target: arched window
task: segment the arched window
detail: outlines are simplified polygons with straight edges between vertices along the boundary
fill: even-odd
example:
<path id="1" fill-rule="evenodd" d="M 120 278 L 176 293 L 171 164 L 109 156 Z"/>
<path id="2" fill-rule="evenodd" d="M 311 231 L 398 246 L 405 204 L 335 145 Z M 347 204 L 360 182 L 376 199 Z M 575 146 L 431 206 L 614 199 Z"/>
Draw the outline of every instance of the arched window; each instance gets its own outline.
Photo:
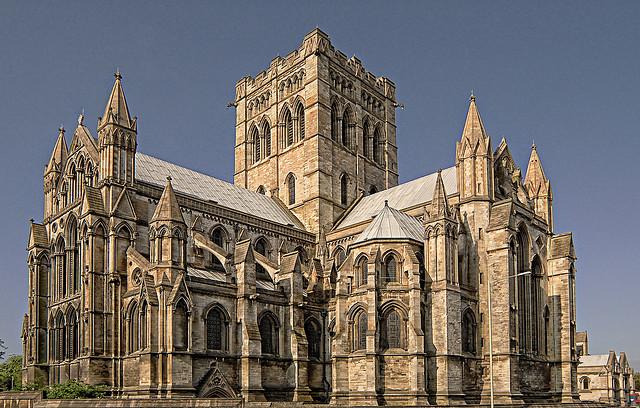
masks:
<path id="1" fill-rule="evenodd" d="M 188 323 L 188 308 L 184 300 L 185 299 L 180 299 L 175 307 L 173 314 L 173 332 L 174 350 L 184 351 L 188 349 L 188 338 L 189 334 Z"/>
<path id="2" fill-rule="evenodd" d="M 398 348 L 402 348 L 402 327 L 401 319 L 399 313 L 395 310 L 391 310 L 386 316 L 383 320 L 382 325 L 382 349 Z"/>
<path id="3" fill-rule="evenodd" d="M 382 153 L 382 147 L 383 147 L 381 134 L 379 126 L 374 129 L 372 144 L 373 152 L 373 159 L 377 164 L 382 164 L 383 160 Z"/>
<path id="4" fill-rule="evenodd" d="M 354 127 L 353 119 L 353 115 L 350 108 L 346 107 L 343 113 L 342 120 L 342 135 L 341 144 L 347 148 L 351 148 L 353 139 L 352 135 L 352 131 Z"/>
<path id="5" fill-rule="evenodd" d="M 261 153 L 260 138 L 258 130 L 256 126 L 255 125 L 251 127 L 249 140 L 253 145 L 253 162 L 256 163 L 261 160 Z"/>
<path id="6" fill-rule="evenodd" d="M 525 228 L 522 224 L 518 230 L 516 238 L 517 242 L 516 249 L 516 279 L 518 288 L 517 292 L 518 296 L 518 316 L 519 338 L 519 347 L 521 353 L 526 351 L 532 343 L 528 343 L 530 334 L 529 330 L 528 320 L 531 308 L 531 275 L 520 275 L 527 271 L 529 266 L 529 261 L 528 257 L 529 249 L 529 242 L 527 233 Z"/>
<path id="7" fill-rule="evenodd" d="M 293 123 L 291 112 L 288 108 L 285 108 L 285 113 L 284 111 L 283 119 L 285 134 L 284 140 L 285 142 L 285 147 L 289 146 L 293 144 L 294 139 L 293 130 L 294 132 Z"/>
<path id="8" fill-rule="evenodd" d="M 368 279 L 368 261 L 366 257 L 362 257 L 359 262 L 358 264 L 357 271 L 358 277 L 357 282 L 358 286 L 360 286 L 367 285 Z"/>
<path id="9" fill-rule="evenodd" d="M 369 123 L 368 118 L 365 118 L 364 123 L 363 121 L 363 126 L 362 145 L 363 149 L 362 153 L 364 157 L 371 158 L 370 156 L 369 147 L 369 136 L 370 138 Z"/>
<path id="10" fill-rule="evenodd" d="M 136 303 L 134 302 L 131 306 L 129 310 L 129 352 L 131 353 L 139 350 L 139 329 L 138 308 Z"/>
<path id="11" fill-rule="evenodd" d="M 212 350 L 225 350 L 226 348 L 227 324 L 224 313 L 217 307 L 213 307 L 208 313 L 206 319 L 207 349 Z"/>
<path id="12" fill-rule="evenodd" d="M 171 260 L 174 265 L 179 265 L 182 261 L 182 256 L 181 252 L 182 246 L 182 235 L 179 229 L 173 229 L 173 235 L 171 239 Z"/>
<path id="13" fill-rule="evenodd" d="M 263 195 L 266 195 L 266 190 L 264 186 L 262 185 L 261 185 L 257 188 L 256 192 Z"/>
<path id="14" fill-rule="evenodd" d="M 219 226 L 212 231 L 211 235 L 211 239 L 213 243 L 222 248 L 226 250 L 226 234 L 223 227 Z"/>
<path id="15" fill-rule="evenodd" d="M 298 119 L 298 136 L 299 140 L 300 140 L 304 139 L 305 135 L 305 112 L 304 107 L 302 103 L 299 103 L 296 110 L 296 115 Z"/>
<path id="16" fill-rule="evenodd" d="M 340 190 L 341 204 L 343 205 L 347 205 L 348 201 L 348 190 L 347 192 L 348 186 L 348 176 L 345 174 L 343 174 L 340 179 Z"/>
<path id="17" fill-rule="evenodd" d="M 57 293 L 59 298 L 66 296 L 67 291 L 66 272 L 67 264 L 67 260 L 65 254 L 65 243 L 64 239 L 61 235 L 57 240 L 56 247 L 56 252 L 55 256 L 56 262 L 56 269 L 55 273 L 57 282 Z"/>
<path id="18" fill-rule="evenodd" d="M 307 339 L 308 347 L 308 358 L 319 359 L 320 357 L 321 331 L 320 333 L 319 325 L 314 320 L 310 319 L 305 322 L 304 328 Z"/>
<path id="19" fill-rule="evenodd" d="M 66 263 L 69 269 L 66 279 L 68 283 L 68 293 L 76 293 L 80 288 L 80 272 L 79 245 L 77 223 L 74 217 L 70 217 L 68 221 L 67 232 L 68 244 L 71 249 L 66 251 L 67 260 Z"/>
<path id="20" fill-rule="evenodd" d="M 345 250 L 341 247 L 338 247 L 334 252 L 333 258 L 335 259 L 335 263 L 338 268 L 343 264 L 346 259 L 346 254 Z"/>
<path id="21" fill-rule="evenodd" d="M 291 172 L 287 177 L 286 182 L 288 190 L 288 204 L 291 205 L 295 204 L 296 200 L 296 182 L 295 177 Z"/>
<path id="22" fill-rule="evenodd" d="M 334 103 L 331 108 L 331 138 L 332 140 L 337 142 L 339 138 L 340 128 L 339 118 L 337 105 Z"/>
<path id="23" fill-rule="evenodd" d="M 147 319 L 147 301 L 142 301 L 139 312 L 139 341 L 140 349 L 143 350 L 147 348 L 148 344 L 148 333 L 147 326 L 148 328 Z"/>
<path id="24" fill-rule="evenodd" d="M 536 256 L 532 262 L 531 271 L 532 269 L 531 282 L 531 312 L 532 346 L 532 351 L 537 354 L 541 351 L 539 346 L 541 334 L 539 329 L 540 323 L 540 299 L 542 291 L 541 285 L 542 283 L 542 267 L 538 256 Z"/>
<path id="25" fill-rule="evenodd" d="M 475 353 L 476 349 L 476 324 L 474 316 L 471 310 L 467 309 L 463 314 L 462 323 L 462 351 L 468 353 Z"/>
<path id="26" fill-rule="evenodd" d="M 385 258 L 384 265 L 384 275 L 387 282 L 392 282 L 398 280 L 397 271 L 397 262 L 394 255 L 390 255 Z"/>
<path id="27" fill-rule="evenodd" d="M 362 309 L 356 316 L 354 320 L 353 331 L 353 351 L 362 350 L 366 350 L 367 346 L 366 342 L 367 338 L 367 327 L 368 323 L 367 318 L 367 313 Z"/>
<path id="28" fill-rule="evenodd" d="M 580 380 L 581 389 L 585 390 L 589 390 L 590 382 L 588 377 L 587 376 L 583 376 Z"/>
<path id="29" fill-rule="evenodd" d="M 56 320 L 55 337 L 55 361 L 62 361 L 66 359 L 67 345 L 66 324 L 62 312 L 59 312 Z"/>
<path id="30" fill-rule="evenodd" d="M 262 132 L 264 140 L 265 148 L 265 157 L 269 157 L 271 154 L 271 129 L 269 123 L 265 120 L 262 126 Z"/>
<path id="31" fill-rule="evenodd" d="M 264 238 L 260 238 L 254 242 L 254 250 L 258 253 L 266 257 L 267 253 L 268 244 Z M 265 279 L 269 277 L 268 273 L 261 264 L 256 263 L 255 268 L 256 266 L 256 277 Z"/>
<path id="32" fill-rule="evenodd" d="M 549 354 L 549 348 L 548 346 L 549 336 L 550 314 L 548 306 L 545 306 L 544 311 L 544 323 L 543 342 L 543 346 L 544 354 L 547 355 Z"/>
<path id="33" fill-rule="evenodd" d="M 276 355 L 278 352 L 278 344 L 279 340 L 278 333 L 278 325 L 274 316 L 270 313 L 264 313 L 259 322 L 259 330 L 261 337 L 261 350 L 263 354 L 269 354 Z"/>
<path id="34" fill-rule="evenodd" d="M 71 310 L 67 315 L 67 322 L 68 348 L 67 355 L 69 359 L 74 359 L 78 357 L 79 338 L 78 325 L 78 321 L 77 316 L 74 310 Z"/>

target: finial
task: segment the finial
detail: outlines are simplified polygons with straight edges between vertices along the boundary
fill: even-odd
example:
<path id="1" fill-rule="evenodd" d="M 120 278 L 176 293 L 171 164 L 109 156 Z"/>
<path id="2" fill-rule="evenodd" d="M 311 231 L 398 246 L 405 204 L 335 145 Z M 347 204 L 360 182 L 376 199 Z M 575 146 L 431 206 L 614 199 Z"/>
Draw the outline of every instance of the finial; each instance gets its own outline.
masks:
<path id="1" fill-rule="evenodd" d="M 535 141 L 534 139 L 532 142 L 532 150 L 536 150 L 536 146 Z"/>
<path id="2" fill-rule="evenodd" d="M 388 200 L 384 200 L 384 206 L 387 207 L 388 207 Z"/>
<path id="3" fill-rule="evenodd" d="M 166 178 L 167 182 L 171 182 L 172 178 L 171 176 L 167 176 Z"/>
<path id="4" fill-rule="evenodd" d="M 32 218 L 30 220 L 31 225 L 32 224 L 33 224 L 35 220 Z"/>
<path id="5" fill-rule="evenodd" d="M 79 126 L 81 126 L 83 125 L 84 115 L 84 108 L 82 108 L 81 114 L 79 116 L 77 122 Z"/>
<path id="6" fill-rule="evenodd" d="M 472 88 L 470 96 L 470 102 L 475 102 L 475 98 L 474 91 Z"/>
<path id="7" fill-rule="evenodd" d="M 438 174 L 441 174 L 442 170 L 440 167 L 437 171 Z"/>
<path id="8" fill-rule="evenodd" d="M 122 76 L 120 72 L 119 67 L 116 70 L 115 74 L 114 72 L 114 78 L 115 76 L 116 80 L 121 80 L 122 78 Z"/>
<path id="9" fill-rule="evenodd" d="M 58 129 L 60 133 L 65 133 L 65 130 L 63 124 L 60 124 L 59 129 Z"/>

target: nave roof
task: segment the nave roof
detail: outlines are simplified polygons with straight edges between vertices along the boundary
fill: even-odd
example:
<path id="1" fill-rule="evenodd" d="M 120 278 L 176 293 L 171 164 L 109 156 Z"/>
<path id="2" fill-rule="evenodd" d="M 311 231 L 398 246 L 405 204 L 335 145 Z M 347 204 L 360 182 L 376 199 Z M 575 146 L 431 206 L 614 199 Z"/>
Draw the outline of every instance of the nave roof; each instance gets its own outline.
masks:
<path id="1" fill-rule="evenodd" d="M 348 213 L 339 223 L 334 229 L 338 229 L 354 225 L 366 221 L 370 220 L 381 212 L 387 202 L 389 207 L 403 211 L 430 202 L 432 199 L 438 175 L 436 172 L 382 191 L 362 198 Z M 441 170 L 441 176 L 446 192 L 450 195 L 458 192 L 456 177 L 456 166 Z"/>
<path id="2" fill-rule="evenodd" d="M 281 224 L 299 227 L 300 223 L 290 211 L 268 196 L 239 187 L 227 182 L 208 175 L 191 170 L 142 153 L 136 153 L 136 178 L 140 181 L 161 187 L 165 186 L 167 177 L 171 177 L 172 186 L 175 191 L 198 198 L 204 201 L 212 201 L 219 205 L 273 222 Z"/>

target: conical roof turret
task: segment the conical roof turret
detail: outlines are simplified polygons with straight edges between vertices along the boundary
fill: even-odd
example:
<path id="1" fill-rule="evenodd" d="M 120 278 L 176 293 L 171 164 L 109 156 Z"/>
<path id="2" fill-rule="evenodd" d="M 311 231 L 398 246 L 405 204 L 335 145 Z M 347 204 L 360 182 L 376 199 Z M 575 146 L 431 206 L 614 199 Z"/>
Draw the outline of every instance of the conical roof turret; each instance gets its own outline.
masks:
<path id="1" fill-rule="evenodd" d="M 431 204 L 430 215 L 431 218 L 440 217 L 450 217 L 451 215 L 446 194 L 444 183 L 442 179 L 441 171 L 439 169 L 437 176 L 436 184 L 435 184 L 433 196 Z"/>
<path id="2" fill-rule="evenodd" d="M 167 181 L 164 190 L 153 215 L 151 222 L 160 222 L 167 221 L 185 224 L 175 193 L 171 183 L 171 177 L 167 177 Z"/>
<path id="3" fill-rule="evenodd" d="M 116 124 L 132 130 L 135 126 L 135 120 L 131 118 L 122 85 L 122 76 L 118 70 L 114 75 L 115 81 L 103 114 L 98 126 L 100 128 L 107 124 Z"/>
<path id="4" fill-rule="evenodd" d="M 53 171 L 61 171 L 61 164 L 65 162 L 68 154 L 68 149 L 65 137 L 65 130 L 63 126 L 60 126 L 58 136 L 52 153 L 49 161 L 46 168 L 45 173 L 46 174 Z"/>
<path id="5" fill-rule="evenodd" d="M 549 181 L 544 172 L 535 144 L 533 144 L 527 169 L 524 183 L 529 193 L 535 195 L 540 192 L 544 192 L 548 185 Z"/>
<path id="6" fill-rule="evenodd" d="M 469 107 L 462 134 L 462 139 L 468 138 L 470 140 L 475 140 L 481 137 L 486 139 L 487 135 L 485 129 L 476 104 L 476 97 L 472 94 L 470 98 Z"/>

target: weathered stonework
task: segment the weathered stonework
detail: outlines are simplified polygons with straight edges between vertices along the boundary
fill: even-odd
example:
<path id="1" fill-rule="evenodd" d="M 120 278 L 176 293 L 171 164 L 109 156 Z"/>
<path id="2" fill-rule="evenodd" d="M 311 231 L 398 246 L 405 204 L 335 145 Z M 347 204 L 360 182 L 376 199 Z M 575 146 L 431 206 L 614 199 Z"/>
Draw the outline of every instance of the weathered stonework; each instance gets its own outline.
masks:
<path id="1" fill-rule="evenodd" d="M 28 247 L 29 301 L 23 329 L 24 381 L 54 384 L 71 379 L 108 385 L 114 396 L 125 398 L 201 397 L 251 401 L 291 401 L 367 405 L 446 405 L 488 403 L 490 394 L 488 296 L 491 292 L 493 377 L 497 403 L 577 402 L 575 336 L 575 256 L 571 234 L 553 233 L 551 189 L 534 145 L 525 179 L 515 165 L 504 139 L 494 151 L 472 96 L 461 139 L 456 146 L 455 166 L 398 186 L 394 83 L 365 71 L 359 59 L 335 51 L 326 34 L 316 28 L 289 56 L 274 59 L 267 70 L 236 83 L 235 186 L 137 152 L 137 120 L 130 115 L 118 73 L 95 139 L 80 117 L 69 148 L 62 128 L 44 175 L 45 216 L 41 223 L 32 222 Z"/>

